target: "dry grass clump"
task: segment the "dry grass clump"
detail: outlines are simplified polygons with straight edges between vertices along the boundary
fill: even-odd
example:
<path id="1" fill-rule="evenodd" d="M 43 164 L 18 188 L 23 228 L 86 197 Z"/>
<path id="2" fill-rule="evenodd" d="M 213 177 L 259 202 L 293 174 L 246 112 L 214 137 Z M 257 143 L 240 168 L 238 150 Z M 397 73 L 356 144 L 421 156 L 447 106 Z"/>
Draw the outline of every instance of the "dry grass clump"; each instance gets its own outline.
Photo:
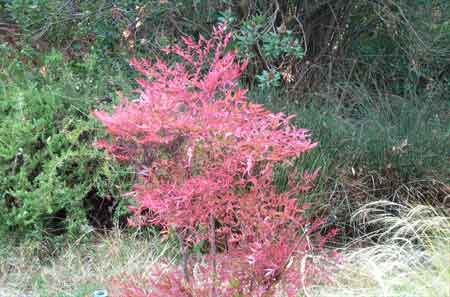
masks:
<path id="1" fill-rule="evenodd" d="M 449 213 L 444 210 L 422 205 L 414 206 L 406 206 L 386 201 L 378 201 L 366 205 L 354 214 L 353 219 L 373 230 L 364 237 L 354 242 L 353 245 L 359 245 L 360 241 L 375 241 L 374 245 L 357 249 L 350 246 L 343 251 L 344 263 L 332 286 L 316 288 L 312 296 L 353 296 L 420 297 L 441 297 L 450 296 L 450 220 Z"/>

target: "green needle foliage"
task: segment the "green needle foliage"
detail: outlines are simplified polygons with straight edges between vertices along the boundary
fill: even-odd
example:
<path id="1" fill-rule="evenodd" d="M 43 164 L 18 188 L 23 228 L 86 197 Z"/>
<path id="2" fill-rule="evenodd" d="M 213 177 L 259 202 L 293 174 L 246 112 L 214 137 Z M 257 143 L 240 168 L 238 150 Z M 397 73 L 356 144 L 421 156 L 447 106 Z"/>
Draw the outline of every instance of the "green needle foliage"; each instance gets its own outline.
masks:
<path id="1" fill-rule="evenodd" d="M 0 70 L 0 171 L 3 173 L 0 178 L 0 218 L 2 222 L 0 232 L 41 239 L 66 233 L 74 237 L 94 226 L 102 228 L 112 224 L 114 215 L 121 216 L 124 212 L 118 201 L 119 196 L 128 189 L 128 183 L 133 177 L 124 167 L 120 168 L 105 155 L 91 146 L 100 133 L 89 113 L 90 108 L 103 104 L 107 77 L 103 77 L 100 69 L 88 63 L 97 63 L 93 57 L 82 63 L 72 64 L 64 62 L 62 55 L 56 51 L 52 51 L 43 57 L 43 64 L 39 67 L 16 59 L 8 60 L 3 58 Z M 120 81 L 120 73 L 114 79 Z"/>

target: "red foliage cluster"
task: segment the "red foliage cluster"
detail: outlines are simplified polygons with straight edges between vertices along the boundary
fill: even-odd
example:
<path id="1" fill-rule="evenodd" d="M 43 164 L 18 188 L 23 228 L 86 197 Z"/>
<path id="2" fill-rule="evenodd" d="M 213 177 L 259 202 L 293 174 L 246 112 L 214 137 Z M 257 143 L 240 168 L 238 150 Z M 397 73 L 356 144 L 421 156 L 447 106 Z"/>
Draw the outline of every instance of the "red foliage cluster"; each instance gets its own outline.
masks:
<path id="1" fill-rule="evenodd" d="M 138 81 L 141 87 L 139 100 L 129 102 L 125 98 L 112 114 L 97 110 L 93 113 L 107 128 L 113 140 L 97 143 L 120 160 L 131 162 L 137 166 L 141 182 L 135 186 L 133 194 L 135 201 L 133 224 L 157 224 L 177 232 L 185 245 L 189 246 L 203 240 L 209 243 L 209 262 L 195 272 L 191 271 L 165 273 L 157 277 L 148 293 L 129 287 L 128 296 L 269 296 L 276 285 L 285 282 L 289 296 L 295 296 L 295 289 L 305 281 L 298 265 L 291 265 L 294 258 L 301 260 L 310 248 L 305 235 L 319 226 L 320 221 L 312 224 L 305 219 L 306 205 L 298 205 L 295 195 L 311 188 L 317 172 L 303 175 L 300 182 L 293 171 L 290 175 L 289 191 L 279 193 L 273 182 L 273 171 L 277 164 L 284 163 L 317 146 L 309 138 L 308 131 L 290 125 L 291 116 L 272 112 L 246 99 L 246 91 L 238 87 L 238 81 L 247 63 L 238 63 L 234 51 L 226 51 L 231 35 L 225 32 L 225 25 L 216 28 L 210 40 L 200 36 L 198 42 L 185 37 L 183 47 L 177 45 L 166 50 L 167 54 L 175 54 L 183 61 L 170 66 L 161 60 L 152 63 L 146 60 L 132 60 L 132 65 L 146 77 Z"/>

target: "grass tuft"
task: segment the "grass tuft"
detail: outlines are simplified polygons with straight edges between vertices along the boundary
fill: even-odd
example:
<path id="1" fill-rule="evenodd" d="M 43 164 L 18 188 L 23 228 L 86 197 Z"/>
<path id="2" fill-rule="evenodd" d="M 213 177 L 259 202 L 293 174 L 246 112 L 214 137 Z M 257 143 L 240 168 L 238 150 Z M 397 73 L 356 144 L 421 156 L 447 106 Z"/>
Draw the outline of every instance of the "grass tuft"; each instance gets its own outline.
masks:
<path id="1" fill-rule="evenodd" d="M 375 296 L 398 297 L 408 296 L 421 297 L 441 297 L 450 296 L 450 219 L 448 211 L 423 205 L 411 206 L 406 206 L 386 201 L 376 201 L 368 204 L 356 212 L 353 218 L 362 224 L 375 229 L 343 251 L 343 263 L 341 269 L 335 277 L 335 283 L 327 287 L 316 288 L 314 296 Z M 367 240 L 377 242 L 371 246 L 355 248 L 367 243 Z"/>

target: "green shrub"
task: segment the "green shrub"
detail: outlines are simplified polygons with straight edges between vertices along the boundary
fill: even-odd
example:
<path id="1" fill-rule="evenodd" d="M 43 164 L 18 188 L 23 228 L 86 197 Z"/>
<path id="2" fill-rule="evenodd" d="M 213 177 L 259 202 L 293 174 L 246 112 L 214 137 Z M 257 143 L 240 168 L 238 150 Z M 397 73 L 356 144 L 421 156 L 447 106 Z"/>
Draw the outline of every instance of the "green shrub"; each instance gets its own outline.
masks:
<path id="1" fill-rule="evenodd" d="M 39 67 L 24 64 L 18 60 L 3 60 L 0 72 L 0 113 L 2 117 L 0 124 L 0 170 L 3 174 L 0 178 L 0 218 L 3 222 L 0 231 L 16 235 L 41 239 L 50 235 L 66 234 L 72 236 L 76 236 L 92 227 L 109 227 L 114 221 L 114 216 L 120 216 L 124 214 L 122 202 L 118 202 L 119 195 L 128 189 L 128 184 L 133 176 L 124 168 L 120 168 L 105 155 L 91 146 L 100 133 L 89 113 L 93 106 L 105 105 L 104 90 L 110 77 L 98 66 L 92 58 L 85 63 L 77 64 L 64 63 L 62 55 L 54 50 L 43 57 L 44 64 Z M 115 76 L 115 81 L 120 82 L 120 73 Z"/>
<path id="2" fill-rule="evenodd" d="M 242 58 L 249 59 L 256 76 L 258 87 L 266 89 L 281 87 L 282 79 L 288 82 L 291 69 L 286 65 L 291 64 L 296 61 L 300 61 L 304 55 L 304 51 L 299 36 L 286 28 L 274 28 L 272 19 L 263 15 L 256 15 L 250 17 L 234 28 L 235 42 L 239 54 Z M 236 19 L 231 14 L 227 14 L 219 21 L 225 21 L 233 25 Z"/>

